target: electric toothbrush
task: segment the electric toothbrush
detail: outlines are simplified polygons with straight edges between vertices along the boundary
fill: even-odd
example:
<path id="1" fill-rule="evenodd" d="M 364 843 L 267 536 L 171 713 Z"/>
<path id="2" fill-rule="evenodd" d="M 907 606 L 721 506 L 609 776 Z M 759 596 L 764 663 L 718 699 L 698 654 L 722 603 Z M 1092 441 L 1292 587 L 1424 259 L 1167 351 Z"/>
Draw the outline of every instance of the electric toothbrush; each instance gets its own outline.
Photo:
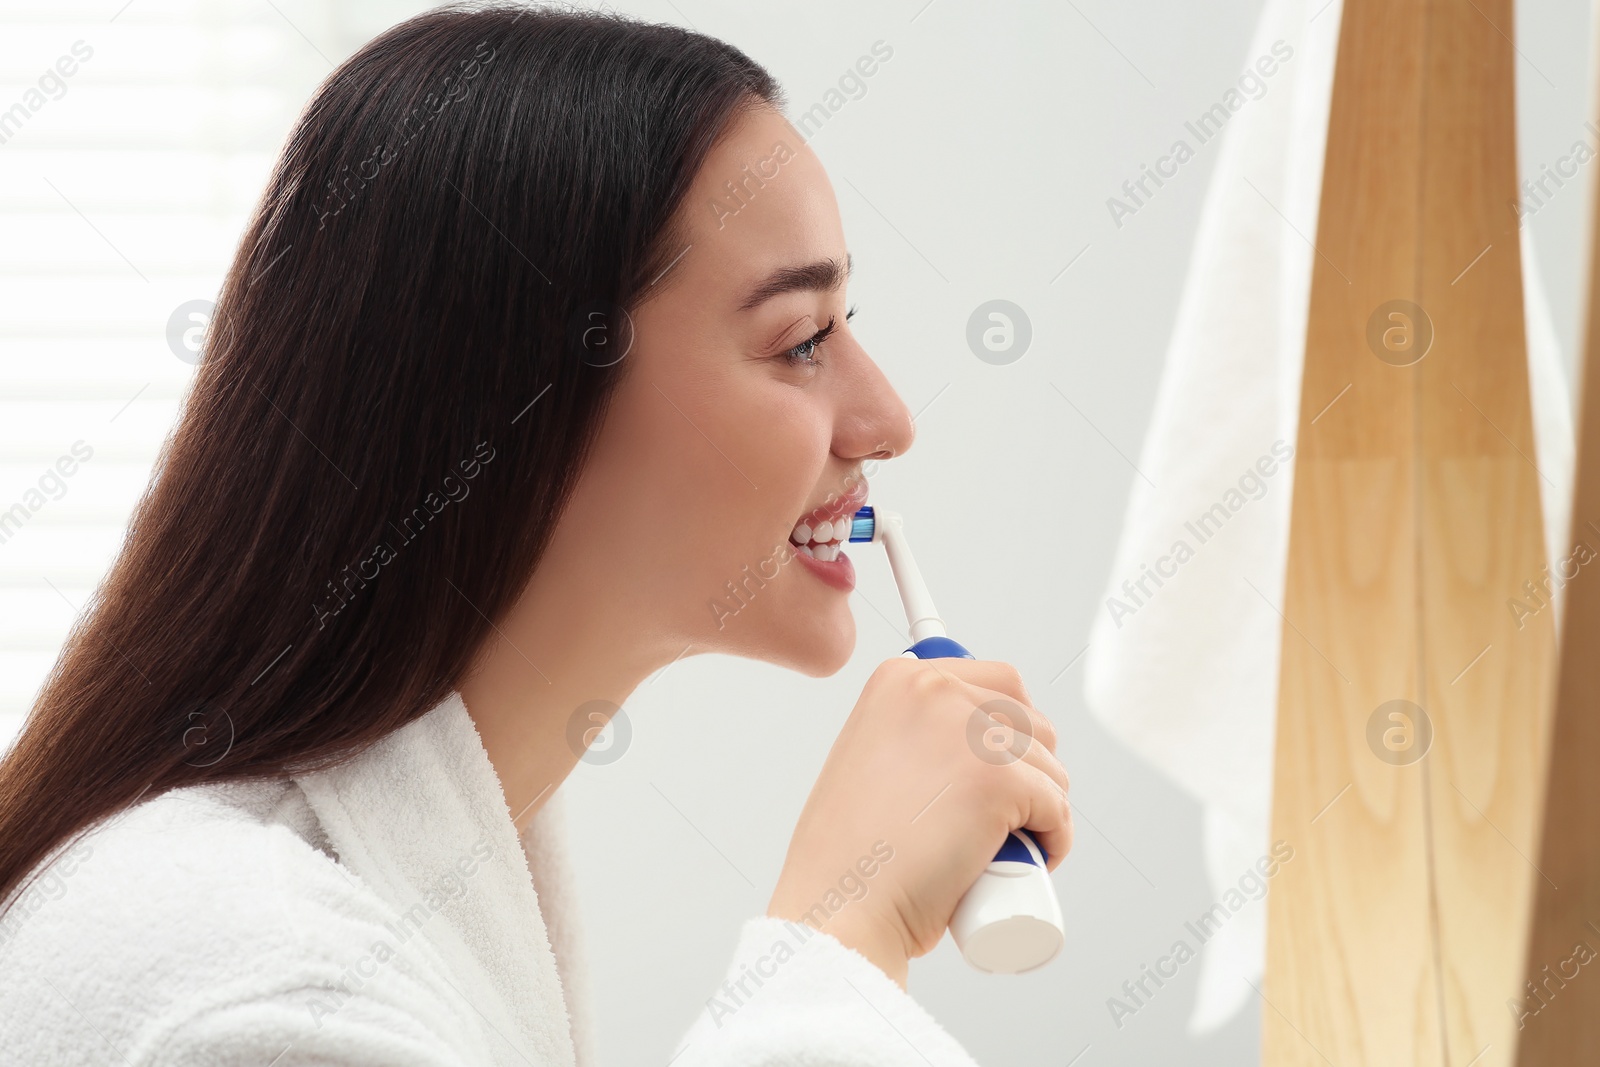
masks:
<path id="1" fill-rule="evenodd" d="M 953 914 L 948 928 L 959 950 L 970 965 L 985 972 L 1013 974 L 1034 970 L 1056 957 L 1065 940 L 1060 906 L 1048 873 L 1046 853 L 1025 829 L 1013 830 L 989 866 L 965 894 Z M 897 513 L 866 506 L 855 512 L 848 541 L 883 544 L 903 603 L 913 644 L 901 654 L 917 658 L 975 658 L 966 648 L 948 637 L 904 538 L 903 521 Z"/>

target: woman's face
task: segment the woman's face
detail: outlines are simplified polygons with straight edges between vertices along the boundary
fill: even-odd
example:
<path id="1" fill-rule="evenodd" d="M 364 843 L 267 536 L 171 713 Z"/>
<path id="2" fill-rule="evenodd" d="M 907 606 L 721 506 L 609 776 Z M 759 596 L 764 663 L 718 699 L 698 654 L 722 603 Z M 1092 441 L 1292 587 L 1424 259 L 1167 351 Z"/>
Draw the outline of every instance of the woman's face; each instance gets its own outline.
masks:
<path id="1" fill-rule="evenodd" d="M 652 285 L 632 317 L 633 340 L 622 361 L 623 378 L 543 567 L 576 567 L 594 596 L 614 597 L 639 617 L 654 644 L 759 658 L 818 676 L 838 671 L 854 649 L 854 621 L 848 602 L 854 571 L 848 559 L 822 563 L 838 546 L 814 548 L 810 559 L 790 540 L 797 527 L 839 513 L 845 519 L 865 502 L 864 461 L 905 453 L 915 435 L 910 412 L 849 329 L 846 287 L 849 259 L 833 189 L 817 157 L 779 113 L 765 106 L 737 120 L 707 158 L 682 208 L 684 251 Z M 832 322 L 832 331 L 820 345 L 810 342 Z M 875 554 L 881 549 L 860 545 L 856 554 Z"/>

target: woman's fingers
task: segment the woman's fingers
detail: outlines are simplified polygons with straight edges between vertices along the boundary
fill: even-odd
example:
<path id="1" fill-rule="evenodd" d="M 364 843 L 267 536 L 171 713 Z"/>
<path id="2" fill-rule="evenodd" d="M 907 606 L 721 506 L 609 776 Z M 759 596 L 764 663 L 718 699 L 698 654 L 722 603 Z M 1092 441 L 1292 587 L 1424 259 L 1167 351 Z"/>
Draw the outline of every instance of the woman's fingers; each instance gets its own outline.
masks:
<path id="1" fill-rule="evenodd" d="M 1035 708 L 1031 697 L 1014 665 L 1001 661 L 966 660 L 956 657 L 919 661 L 925 669 L 940 671 L 953 676 L 970 687 L 973 704 L 1015 729 L 1023 732 L 1052 752 L 1056 749 L 1057 734 L 1053 723 Z"/>
<path id="2" fill-rule="evenodd" d="M 1027 692 L 1010 664 L 975 661 L 962 680 L 968 683 L 968 697 L 974 707 L 967 740 L 977 758 L 999 766 L 1014 765 L 1021 796 L 1019 807 L 1020 826 L 1028 829 L 1048 855 L 1048 869 L 1055 870 L 1072 845 L 1073 831 L 1069 799 L 1070 777 L 1054 753 L 1057 738 L 1053 723 L 1027 701 Z M 983 685 L 977 678 L 996 686 Z"/>
<path id="3" fill-rule="evenodd" d="M 1030 763 L 1024 763 L 1017 768 L 1025 781 L 1027 804 L 1023 813 L 1021 826 L 1029 831 L 1047 855 L 1047 869 L 1053 871 L 1062 861 L 1073 844 L 1073 827 L 1070 803 L 1065 793 L 1052 776 Z"/>

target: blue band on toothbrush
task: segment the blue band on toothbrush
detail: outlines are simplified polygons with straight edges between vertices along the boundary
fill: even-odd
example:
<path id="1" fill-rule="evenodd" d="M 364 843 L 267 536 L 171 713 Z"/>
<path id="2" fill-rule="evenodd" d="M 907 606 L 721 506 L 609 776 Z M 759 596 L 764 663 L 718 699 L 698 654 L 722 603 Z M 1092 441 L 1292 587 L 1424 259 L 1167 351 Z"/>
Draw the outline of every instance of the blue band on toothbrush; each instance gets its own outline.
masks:
<path id="1" fill-rule="evenodd" d="M 995 861 L 1019 862 L 1033 864 L 1037 861 L 1019 836 L 1028 833 L 1024 830 L 1015 830 L 1011 832 L 995 857 Z M 1041 856 L 1045 855 L 1043 848 L 1035 840 L 1034 844 Z"/>
<path id="2" fill-rule="evenodd" d="M 976 659 L 970 652 L 954 640 L 944 636 L 932 636 L 920 640 L 906 650 L 913 653 L 918 659 L 945 658 L 961 658 Z"/>

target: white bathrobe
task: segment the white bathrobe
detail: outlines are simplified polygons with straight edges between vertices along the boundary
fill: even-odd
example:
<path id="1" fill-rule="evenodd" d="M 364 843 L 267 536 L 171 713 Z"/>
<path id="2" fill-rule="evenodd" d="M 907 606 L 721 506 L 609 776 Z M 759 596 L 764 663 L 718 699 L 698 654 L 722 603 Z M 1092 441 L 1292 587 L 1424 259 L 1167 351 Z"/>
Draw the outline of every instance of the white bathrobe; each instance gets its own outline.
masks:
<path id="1" fill-rule="evenodd" d="M 569 879 L 559 789 L 519 838 L 493 768 L 459 695 L 454 695 L 339 768 L 256 783 L 193 786 L 147 798 L 55 853 L 0 920 L 0 1065 L 199 1067 L 458 1067 L 596 1067 L 576 902 Z M 960 1045 L 879 967 L 810 926 L 759 916 L 744 922 L 725 985 L 707 991 L 707 1004 L 674 1050 L 662 1049 L 659 1063 L 675 1065 L 974 1065 Z M 656 907 L 645 889 L 638 906 Z"/>

